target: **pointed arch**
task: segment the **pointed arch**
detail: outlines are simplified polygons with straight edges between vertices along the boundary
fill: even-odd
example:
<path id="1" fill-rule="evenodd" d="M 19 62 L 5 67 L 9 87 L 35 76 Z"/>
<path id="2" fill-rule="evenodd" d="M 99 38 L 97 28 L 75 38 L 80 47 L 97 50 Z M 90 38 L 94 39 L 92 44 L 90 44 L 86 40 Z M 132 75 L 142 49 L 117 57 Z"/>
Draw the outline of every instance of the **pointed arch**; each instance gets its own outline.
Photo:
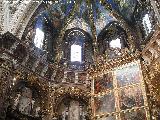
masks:
<path id="1" fill-rule="evenodd" d="M 90 34 L 83 30 L 79 28 L 74 28 L 67 30 L 65 33 L 62 45 L 64 55 L 63 53 L 63 60 L 64 58 L 67 62 L 68 60 L 68 64 L 70 68 L 75 68 L 76 70 L 79 66 L 81 70 L 81 67 L 84 67 L 87 63 L 91 63 L 93 61 L 92 58 L 93 54 L 92 37 L 91 38 Z M 75 53 L 76 51 L 76 55 Z"/>
<path id="2" fill-rule="evenodd" d="M 16 12 L 15 14 L 14 12 L 13 20 L 11 24 L 12 25 L 11 28 L 11 33 L 12 33 L 17 37 L 20 39 L 21 39 L 23 32 L 25 29 L 29 21 L 34 13 L 42 2 L 42 0 L 38 0 L 34 1 L 30 1 L 25 7 L 20 7 Z"/>
<path id="3" fill-rule="evenodd" d="M 105 53 L 107 49 L 112 49 L 117 48 L 122 49 L 129 46 L 128 43 L 127 38 L 128 40 L 128 36 L 126 32 L 121 25 L 117 22 L 112 22 L 107 25 L 106 26 L 100 33 L 97 38 L 98 40 L 98 46 L 100 54 L 104 54 Z"/>

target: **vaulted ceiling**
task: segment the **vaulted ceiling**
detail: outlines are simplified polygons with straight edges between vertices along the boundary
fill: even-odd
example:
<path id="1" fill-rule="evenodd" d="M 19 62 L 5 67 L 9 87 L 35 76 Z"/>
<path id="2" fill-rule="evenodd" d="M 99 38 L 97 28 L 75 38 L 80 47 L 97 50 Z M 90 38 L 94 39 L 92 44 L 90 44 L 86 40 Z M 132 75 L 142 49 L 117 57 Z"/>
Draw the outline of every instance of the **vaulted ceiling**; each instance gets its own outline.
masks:
<path id="1" fill-rule="evenodd" d="M 108 23 L 112 21 L 116 21 L 117 17 L 115 16 L 119 16 L 124 20 L 130 22 L 134 21 L 133 20 L 133 15 L 137 4 L 137 0 L 127 0 L 123 1 L 117 0 L 92 0 L 94 1 L 88 0 L 79 0 L 81 1 L 75 0 L 59 0 L 55 1 L 51 0 L 50 1 L 44 0 L 38 0 L 34 1 L 30 0 L 19 0 L 9 1 L 3 0 L 0 5 L 0 8 L 2 8 L 1 15 L 0 13 L 1 19 L 0 23 L 1 21 L 0 31 L 3 33 L 7 31 L 9 31 L 14 34 L 18 36 L 17 37 L 21 38 L 22 35 L 26 26 L 30 20 L 33 14 L 35 15 L 35 12 L 41 12 L 47 16 L 51 16 L 47 19 L 52 20 L 54 15 L 58 20 L 58 16 L 51 14 L 55 9 L 60 10 L 61 14 L 62 15 L 60 19 L 65 21 L 67 18 L 67 22 L 63 22 L 65 23 L 70 22 L 71 19 L 73 25 L 75 21 L 82 22 L 83 26 L 83 28 L 88 30 L 89 32 L 90 30 L 88 26 L 88 25 L 93 26 L 93 23 L 89 20 L 90 16 L 90 14 L 93 18 L 94 25 L 97 27 L 96 33 L 99 33 L 100 29 L 101 29 Z M 40 6 L 44 6 L 44 10 L 43 8 L 40 10 Z M 70 28 L 70 25 L 68 25 L 68 28 Z M 101 23 L 100 27 L 99 23 Z M 117 14 L 115 15 L 112 14 Z M 74 20 L 73 19 L 74 16 Z"/>

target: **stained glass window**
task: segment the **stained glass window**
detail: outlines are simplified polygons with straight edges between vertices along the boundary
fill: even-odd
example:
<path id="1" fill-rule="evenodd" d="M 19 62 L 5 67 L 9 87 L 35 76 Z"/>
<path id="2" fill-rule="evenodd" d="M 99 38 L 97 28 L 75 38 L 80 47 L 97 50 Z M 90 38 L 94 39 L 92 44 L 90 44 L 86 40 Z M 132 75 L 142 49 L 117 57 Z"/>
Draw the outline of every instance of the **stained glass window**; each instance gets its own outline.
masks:
<path id="1" fill-rule="evenodd" d="M 115 48 L 121 48 L 120 38 L 119 40 L 119 38 L 115 38 L 117 39 L 113 40 L 109 43 L 110 45 L 110 47 Z"/>
<path id="2" fill-rule="evenodd" d="M 98 36 L 98 46 L 100 53 L 101 54 L 105 54 L 107 55 L 109 59 L 113 59 L 120 56 L 121 55 L 121 51 L 125 48 L 128 48 L 127 39 L 128 37 L 126 32 L 122 26 L 117 22 L 112 22 L 108 25 L 106 25 L 106 27 L 102 30 Z"/>
<path id="3" fill-rule="evenodd" d="M 75 29 L 70 29 L 65 31 L 65 33 L 63 43 L 63 58 L 62 58 L 64 63 L 67 63 L 67 67 L 70 69 L 79 70 L 84 70 L 86 65 L 87 66 L 90 63 L 92 63 L 93 48 L 92 47 L 92 40 L 90 36 L 90 34 L 83 30 L 78 28 L 73 28 Z"/>
<path id="4" fill-rule="evenodd" d="M 75 61 L 81 62 L 82 60 L 82 47 L 80 45 L 76 45 L 75 44 L 71 45 L 71 62 L 77 62 Z"/>
<path id="5" fill-rule="evenodd" d="M 37 27 L 36 32 L 34 40 L 34 43 L 36 47 L 41 48 L 43 47 L 44 33 L 39 27 L 38 29 Z"/>
<path id="6" fill-rule="evenodd" d="M 152 30 L 152 26 L 149 16 L 149 14 L 145 14 L 145 16 L 143 18 L 143 25 L 147 36 Z"/>

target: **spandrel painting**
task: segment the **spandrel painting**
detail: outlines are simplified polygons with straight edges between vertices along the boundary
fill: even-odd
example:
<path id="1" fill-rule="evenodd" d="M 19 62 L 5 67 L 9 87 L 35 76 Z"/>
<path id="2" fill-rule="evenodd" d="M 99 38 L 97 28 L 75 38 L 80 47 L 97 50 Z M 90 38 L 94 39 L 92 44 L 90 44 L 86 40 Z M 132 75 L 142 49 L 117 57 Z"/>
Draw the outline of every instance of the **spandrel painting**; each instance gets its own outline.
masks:
<path id="1" fill-rule="evenodd" d="M 118 83 L 118 87 L 122 87 L 128 85 L 135 84 L 140 82 L 140 77 L 141 79 L 140 74 L 141 76 L 140 72 L 139 65 L 134 63 L 135 64 L 131 64 L 129 67 L 128 65 L 120 68 L 121 69 L 116 70 L 116 78 Z"/>
<path id="2" fill-rule="evenodd" d="M 121 120 L 147 120 L 146 113 L 147 112 L 143 109 L 139 109 L 141 110 L 131 111 L 133 112 L 128 112 L 121 114 Z"/>
<path id="3" fill-rule="evenodd" d="M 116 120 L 116 116 L 107 116 L 109 117 L 105 117 L 97 119 L 98 120 Z"/>
<path id="4" fill-rule="evenodd" d="M 104 73 L 103 77 L 100 77 L 95 80 L 95 92 L 96 94 L 100 92 L 103 92 L 109 89 L 113 89 L 113 80 L 112 73 L 110 72 L 105 74 Z"/>
<path id="5" fill-rule="evenodd" d="M 110 113 L 115 111 L 115 99 L 113 93 L 114 92 L 110 93 L 109 93 L 103 96 L 102 96 L 95 98 L 95 108 L 96 114 L 103 113 Z"/>
<path id="6" fill-rule="evenodd" d="M 120 108 L 121 110 L 130 109 L 133 107 L 139 107 L 144 105 L 144 101 L 141 89 L 140 90 L 140 86 L 132 88 L 128 87 L 130 88 L 125 88 L 119 91 L 119 95 L 120 99 L 119 97 L 120 104 Z"/>

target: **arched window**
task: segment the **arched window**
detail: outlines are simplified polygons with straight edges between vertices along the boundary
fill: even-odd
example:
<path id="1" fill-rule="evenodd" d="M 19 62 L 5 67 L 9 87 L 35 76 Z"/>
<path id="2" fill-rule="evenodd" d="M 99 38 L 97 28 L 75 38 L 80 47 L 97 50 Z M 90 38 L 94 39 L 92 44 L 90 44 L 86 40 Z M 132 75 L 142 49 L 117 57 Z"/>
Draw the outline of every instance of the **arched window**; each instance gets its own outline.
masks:
<path id="1" fill-rule="evenodd" d="M 35 46 L 38 48 L 42 49 L 43 45 L 44 37 L 44 33 L 40 28 L 36 28 L 35 36 L 34 41 Z"/>
<path id="2" fill-rule="evenodd" d="M 137 35 L 142 39 L 139 39 L 136 41 L 138 46 L 138 48 L 142 50 L 150 39 L 154 32 L 156 24 L 156 20 L 154 11 L 151 6 L 150 7 L 147 1 L 145 2 L 148 4 L 143 4 L 143 7 L 142 8 L 138 7 L 138 6 L 142 6 L 140 5 L 137 6 L 134 16 L 135 21 L 136 25 L 137 26 L 135 30 L 139 30 L 136 32 L 140 35 Z"/>
<path id="3" fill-rule="evenodd" d="M 65 23 L 66 18 L 70 15 L 72 9 L 74 8 L 75 2 L 74 0 L 59 0 L 58 2 L 54 1 L 42 0 L 41 4 L 38 7 L 35 11 L 28 23 L 23 33 L 22 38 L 24 40 L 29 43 L 32 49 L 35 53 L 35 55 L 40 56 L 44 56 L 48 57 L 45 59 L 50 62 L 54 62 L 55 60 L 55 53 L 58 45 L 57 44 L 57 39 L 63 26 Z"/>
<path id="4" fill-rule="evenodd" d="M 71 47 L 71 62 L 77 62 L 75 61 L 79 62 L 82 62 L 82 46 L 80 45 L 72 44 Z"/>
<path id="5" fill-rule="evenodd" d="M 152 30 L 152 26 L 148 12 L 147 14 L 145 14 L 142 20 L 142 24 L 143 24 L 146 35 L 148 36 L 149 34 Z"/>
<path id="6" fill-rule="evenodd" d="M 112 42 L 111 40 L 109 44 L 110 48 L 120 48 L 120 50 L 122 46 L 120 40 L 121 42 L 120 38 L 115 38 L 117 39 L 113 39 Z"/>
<path id="7" fill-rule="evenodd" d="M 97 41 L 98 39 L 98 46 L 100 54 L 104 54 L 108 53 L 106 54 L 110 57 L 108 58 L 113 58 L 121 54 L 117 51 L 121 51 L 120 50 L 125 48 L 128 47 L 127 42 L 127 35 L 124 29 L 116 22 L 112 22 L 103 29 L 98 36 Z"/>
<path id="8" fill-rule="evenodd" d="M 78 69 L 83 69 L 85 65 L 91 62 L 92 62 L 93 49 L 92 48 L 92 40 L 89 34 L 86 32 L 82 30 L 77 28 L 72 28 L 74 29 L 70 29 L 65 32 L 63 46 L 63 54 L 64 52 L 63 60 L 64 58 L 66 63 L 67 61 L 69 68 Z"/>

